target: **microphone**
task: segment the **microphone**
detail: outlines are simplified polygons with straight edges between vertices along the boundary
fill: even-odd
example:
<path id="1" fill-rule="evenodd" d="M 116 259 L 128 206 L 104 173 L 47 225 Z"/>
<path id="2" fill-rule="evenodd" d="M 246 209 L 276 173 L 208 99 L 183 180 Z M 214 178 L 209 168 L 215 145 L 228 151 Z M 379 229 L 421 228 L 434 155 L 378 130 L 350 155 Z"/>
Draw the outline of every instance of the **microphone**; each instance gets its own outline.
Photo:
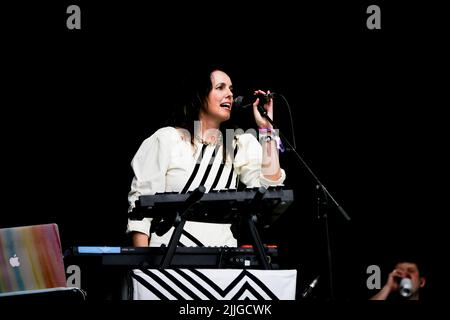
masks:
<path id="1" fill-rule="evenodd" d="M 302 298 L 305 298 L 310 295 L 310 294 L 314 288 L 317 284 L 318 280 L 320 276 L 317 276 L 309 285 L 303 292 L 302 294 Z"/>
<path id="2" fill-rule="evenodd" d="M 261 94 L 249 96 L 240 96 L 236 97 L 233 101 L 233 106 L 239 108 L 246 108 L 251 107 L 254 102 L 258 97 L 259 99 L 259 103 L 263 104 L 263 105 L 267 103 L 269 100 L 273 98 L 274 94 L 275 93 L 270 93 L 268 94 Z"/>
<path id="3" fill-rule="evenodd" d="M 408 278 L 402 278 L 400 282 L 400 295 L 406 298 L 410 297 L 412 294 L 412 280 Z"/>

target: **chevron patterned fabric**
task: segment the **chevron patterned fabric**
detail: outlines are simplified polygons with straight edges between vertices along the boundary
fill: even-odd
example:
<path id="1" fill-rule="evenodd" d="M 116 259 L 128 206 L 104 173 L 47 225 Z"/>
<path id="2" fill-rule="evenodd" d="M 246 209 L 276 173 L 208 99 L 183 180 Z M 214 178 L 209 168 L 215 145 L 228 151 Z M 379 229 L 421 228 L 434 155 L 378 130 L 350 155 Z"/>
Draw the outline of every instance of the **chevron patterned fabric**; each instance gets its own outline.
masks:
<path id="1" fill-rule="evenodd" d="M 229 269 L 134 269 L 131 274 L 133 289 L 133 300 L 295 300 L 297 270 L 263 270 Z"/>

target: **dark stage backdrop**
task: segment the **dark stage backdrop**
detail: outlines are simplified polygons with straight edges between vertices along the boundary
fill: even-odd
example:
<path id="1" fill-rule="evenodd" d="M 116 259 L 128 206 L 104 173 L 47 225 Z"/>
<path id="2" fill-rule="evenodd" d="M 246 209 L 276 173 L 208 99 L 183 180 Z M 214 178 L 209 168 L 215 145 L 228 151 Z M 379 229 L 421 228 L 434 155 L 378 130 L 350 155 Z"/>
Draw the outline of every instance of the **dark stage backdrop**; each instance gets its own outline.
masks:
<path id="1" fill-rule="evenodd" d="M 18 10 L 15 22 L 10 24 L 13 31 L 6 36 L 6 81 L 2 82 L 9 99 L 2 104 L 2 215 L 0 227 L 55 222 L 59 225 L 64 249 L 74 245 L 126 245 L 127 195 L 132 177 L 130 162 L 139 145 L 161 125 L 179 91 L 179 82 L 185 74 L 206 63 L 222 63 L 232 78 L 237 94 L 248 94 L 255 88 L 268 89 L 283 94 L 291 106 L 298 151 L 353 220 L 347 223 L 333 207 L 329 212 L 336 296 L 342 300 L 365 299 L 373 293 L 366 288 L 367 266 L 379 264 L 385 277 L 395 258 L 411 252 L 420 256 L 431 270 L 434 265 L 433 247 L 444 238 L 440 230 L 443 198 L 439 190 L 443 119 L 438 112 L 443 106 L 439 96 L 446 88 L 438 78 L 444 57 L 443 44 L 435 25 L 414 25 L 409 18 L 418 8 L 385 6 L 381 31 L 366 30 L 366 5 L 335 4 L 307 5 L 263 3 L 254 7 L 231 3 L 200 13 L 189 4 L 166 4 L 161 8 L 121 2 L 92 5 L 82 1 L 82 30 L 67 30 L 65 24 L 67 4 L 37 5 Z M 298 267 L 302 286 L 327 269 L 323 222 L 317 219 L 315 186 L 293 154 L 283 153 L 280 160 L 288 175 L 286 185 L 295 191 L 295 203 L 270 229 L 261 233 L 265 242 L 278 244 L 286 265 Z M 275 99 L 275 120 L 288 138 L 292 136 L 287 108 L 282 99 Z M 234 116 L 245 118 L 250 114 L 243 112 Z M 321 288 L 325 297 L 327 288 L 324 283 Z"/>

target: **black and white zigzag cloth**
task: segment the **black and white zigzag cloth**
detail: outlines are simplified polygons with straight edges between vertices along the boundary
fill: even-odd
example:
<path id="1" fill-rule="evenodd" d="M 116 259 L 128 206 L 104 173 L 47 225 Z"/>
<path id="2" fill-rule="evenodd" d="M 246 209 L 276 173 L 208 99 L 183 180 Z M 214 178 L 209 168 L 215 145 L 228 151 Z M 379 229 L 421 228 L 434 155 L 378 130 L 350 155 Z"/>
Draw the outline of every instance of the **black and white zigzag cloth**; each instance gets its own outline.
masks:
<path id="1" fill-rule="evenodd" d="M 236 269 L 134 269 L 131 274 L 133 288 L 133 300 L 295 300 L 297 270 L 258 270 Z"/>

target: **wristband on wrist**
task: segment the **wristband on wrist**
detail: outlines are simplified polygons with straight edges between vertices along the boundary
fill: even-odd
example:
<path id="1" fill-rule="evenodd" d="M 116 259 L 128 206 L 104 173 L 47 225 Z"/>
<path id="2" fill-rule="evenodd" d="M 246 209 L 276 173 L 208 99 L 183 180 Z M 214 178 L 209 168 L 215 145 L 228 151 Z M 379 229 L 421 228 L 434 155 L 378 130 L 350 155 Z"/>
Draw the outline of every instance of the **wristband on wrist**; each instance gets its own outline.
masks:
<path id="1" fill-rule="evenodd" d="M 259 131 L 260 136 L 262 134 L 272 133 L 271 132 L 273 131 L 272 128 L 260 128 L 258 129 Z"/>
<path id="2" fill-rule="evenodd" d="M 269 142 L 273 140 L 276 142 L 277 148 L 279 150 L 282 152 L 286 151 L 285 150 L 285 148 L 279 136 L 278 135 L 274 135 L 271 133 L 275 132 L 270 128 L 259 128 L 259 137 L 260 141 Z"/>

